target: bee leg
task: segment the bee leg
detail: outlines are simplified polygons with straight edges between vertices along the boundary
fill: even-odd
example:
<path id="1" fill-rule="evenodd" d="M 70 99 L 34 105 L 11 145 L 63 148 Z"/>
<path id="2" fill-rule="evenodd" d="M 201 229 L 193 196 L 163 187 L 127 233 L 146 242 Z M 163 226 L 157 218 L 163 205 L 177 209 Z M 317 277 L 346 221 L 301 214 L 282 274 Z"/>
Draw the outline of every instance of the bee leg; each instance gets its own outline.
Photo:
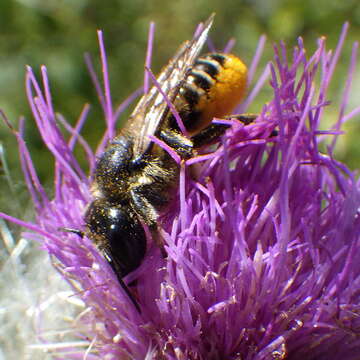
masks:
<path id="1" fill-rule="evenodd" d="M 175 130 L 164 130 L 160 132 L 159 136 L 162 141 L 163 141 L 173 149 L 176 151 L 179 156 L 183 159 L 188 159 L 192 157 L 193 153 L 193 145 L 192 140 Z"/>
<path id="2" fill-rule="evenodd" d="M 177 131 L 171 130 L 164 130 L 160 132 L 159 137 L 168 145 L 172 148 L 180 155 L 182 159 L 187 159 L 193 156 L 193 149 L 199 148 L 205 145 L 208 145 L 217 140 L 230 126 L 226 124 L 221 124 L 211 123 L 211 124 L 190 138 L 190 139 Z M 225 117 L 225 119 L 235 119 L 241 122 L 246 125 L 251 123 L 259 116 L 256 114 L 238 114 Z"/>
<path id="3" fill-rule="evenodd" d="M 158 212 L 153 204 L 157 202 L 160 207 L 164 201 L 164 198 L 161 198 L 161 190 L 157 190 L 160 192 L 157 194 L 159 197 L 158 201 L 153 202 L 148 200 L 149 195 L 154 191 L 149 189 L 149 185 L 135 185 L 130 191 L 131 196 L 132 200 L 132 204 L 135 211 L 138 215 L 145 223 L 148 226 L 152 236 L 152 238 L 155 243 L 159 248 L 163 257 L 166 258 L 167 254 L 164 248 L 164 242 L 160 234 L 158 226 Z"/>
<path id="4" fill-rule="evenodd" d="M 219 137 L 225 133 L 225 131 L 232 125 L 213 123 L 211 124 L 193 136 L 191 138 L 194 148 L 200 148 L 203 146 L 208 145 L 216 141 Z M 235 115 L 226 116 L 225 119 L 235 119 L 246 125 L 250 124 L 257 118 L 258 114 L 239 114 Z"/>
<path id="5" fill-rule="evenodd" d="M 254 121 L 259 115 L 257 114 L 246 113 L 244 114 L 237 114 L 226 116 L 225 119 L 230 119 L 228 120 L 235 119 L 239 121 L 245 125 L 248 125 Z"/>
<path id="6" fill-rule="evenodd" d="M 166 259 L 168 255 L 165 249 L 164 245 L 164 241 L 162 237 L 159 229 L 156 224 L 156 226 L 152 229 L 150 226 L 150 229 L 152 234 L 152 238 L 155 243 L 159 248 L 161 253 L 162 258 Z"/>
<path id="7" fill-rule="evenodd" d="M 245 125 L 247 125 L 253 122 L 258 116 L 258 114 L 238 114 L 234 115 L 231 115 L 226 117 L 226 119 L 234 119 L 238 120 L 244 124 Z M 271 132 L 270 137 L 273 137 L 278 135 L 278 131 L 275 129 Z"/>
<path id="8" fill-rule="evenodd" d="M 213 123 L 209 125 L 209 126 L 202 130 L 198 133 L 191 137 L 192 142 L 195 149 L 200 148 L 203 146 L 208 145 L 216 141 L 220 136 L 224 134 L 227 129 L 229 129 L 230 125 L 222 124 L 217 124 Z"/>

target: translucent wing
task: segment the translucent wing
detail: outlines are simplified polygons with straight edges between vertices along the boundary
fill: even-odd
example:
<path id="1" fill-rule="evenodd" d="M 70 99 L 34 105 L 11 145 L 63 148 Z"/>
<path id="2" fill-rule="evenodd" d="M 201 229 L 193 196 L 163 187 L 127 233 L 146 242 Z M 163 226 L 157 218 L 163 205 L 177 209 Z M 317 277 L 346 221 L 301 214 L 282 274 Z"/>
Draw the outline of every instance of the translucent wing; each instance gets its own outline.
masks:
<path id="1" fill-rule="evenodd" d="M 135 141 L 134 146 L 134 155 L 138 156 L 144 153 L 148 148 L 151 143 L 148 135 L 154 135 L 164 118 L 164 115 L 167 110 L 167 104 L 163 96 L 154 85 L 148 93 L 142 97 L 131 115 L 125 127 L 122 132 L 133 136 Z M 167 66 L 163 69 L 157 79 L 157 81 L 160 85 L 162 90 L 171 100 L 178 90 L 178 85 L 185 77 L 189 69 L 193 64 L 195 60 L 198 56 L 207 38 L 208 34 L 213 22 L 214 15 L 211 15 L 204 25 L 200 33 L 192 40 L 185 42 L 179 49 L 173 58 L 169 62 Z"/>

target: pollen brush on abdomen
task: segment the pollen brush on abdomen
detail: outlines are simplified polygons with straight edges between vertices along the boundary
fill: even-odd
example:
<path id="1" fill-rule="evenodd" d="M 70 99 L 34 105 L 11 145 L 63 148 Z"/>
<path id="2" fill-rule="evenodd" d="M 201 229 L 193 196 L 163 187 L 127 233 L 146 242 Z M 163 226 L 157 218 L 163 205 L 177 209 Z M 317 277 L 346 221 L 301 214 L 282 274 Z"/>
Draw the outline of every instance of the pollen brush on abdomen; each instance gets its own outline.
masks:
<path id="1" fill-rule="evenodd" d="M 239 58 L 231 54 L 211 53 L 200 57 L 196 60 L 186 80 L 181 89 L 175 104 L 179 112 L 185 126 L 191 135 L 195 134 L 207 126 L 215 116 L 219 118 L 232 114 L 234 109 L 241 101 L 245 95 L 247 82 L 247 67 Z"/>

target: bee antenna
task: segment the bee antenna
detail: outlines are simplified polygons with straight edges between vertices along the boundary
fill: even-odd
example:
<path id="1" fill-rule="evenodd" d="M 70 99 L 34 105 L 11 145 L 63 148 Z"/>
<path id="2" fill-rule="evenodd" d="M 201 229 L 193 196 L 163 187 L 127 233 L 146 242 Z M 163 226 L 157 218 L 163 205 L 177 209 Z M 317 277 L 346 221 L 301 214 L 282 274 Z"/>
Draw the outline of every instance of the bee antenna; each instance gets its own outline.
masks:
<path id="1" fill-rule="evenodd" d="M 84 233 L 84 232 L 78 229 L 69 228 L 65 227 L 59 227 L 58 230 L 60 231 L 74 233 L 78 235 L 79 237 L 83 238 L 85 234 Z"/>

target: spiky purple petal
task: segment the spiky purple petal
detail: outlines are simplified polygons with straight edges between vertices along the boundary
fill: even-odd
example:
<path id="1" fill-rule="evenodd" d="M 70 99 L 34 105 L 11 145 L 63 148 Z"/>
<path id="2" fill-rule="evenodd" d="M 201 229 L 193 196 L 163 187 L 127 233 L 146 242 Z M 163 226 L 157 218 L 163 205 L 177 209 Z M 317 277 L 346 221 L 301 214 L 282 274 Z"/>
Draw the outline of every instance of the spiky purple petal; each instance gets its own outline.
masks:
<path id="1" fill-rule="evenodd" d="M 73 149 L 76 141 L 82 141 L 92 170 L 96 159 L 78 133 L 88 110 L 86 108 L 75 129 L 54 114 L 46 72 L 42 67 L 43 92 L 30 69 L 27 74 L 27 92 L 34 117 L 44 142 L 55 158 L 55 193 L 53 201 L 48 198 L 37 177 L 23 138 L 23 131 L 16 132 L 25 178 L 36 208 L 37 222 L 32 226 L 15 219 L 19 224 L 39 233 L 44 247 L 55 260 L 57 267 L 89 309 L 81 318 L 80 339 L 89 339 L 88 359 L 230 359 L 245 360 L 280 359 L 359 359 L 360 348 L 360 183 L 346 166 L 333 159 L 333 142 L 327 154 L 319 151 L 320 143 L 328 138 L 336 138 L 340 132 L 340 125 L 351 115 L 359 113 L 359 107 L 346 114 L 345 109 L 354 70 L 357 44 L 353 51 L 338 121 L 332 130 L 326 131 L 319 128 L 326 107 L 331 106 L 325 94 L 339 58 L 347 29 L 345 24 L 335 54 L 326 51 L 324 38 L 319 40 L 318 49 L 308 59 L 301 38 L 293 52 L 291 62 L 283 44 L 275 48 L 274 63 L 269 65 L 240 108 L 244 110 L 256 95 L 269 74 L 274 96 L 263 108 L 255 122 L 246 126 L 237 123 L 228 131 L 215 151 L 180 164 L 179 195 L 169 211 L 161 217 L 162 231 L 168 258 L 164 260 L 155 245 L 151 247 L 142 265 L 124 280 L 137 282 L 131 290 L 138 299 L 142 312 L 138 313 L 119 285 L 110 267 L 89 240 L 62 231 L 60 227 L 83 228 L 83 210 L 90 199 L 89 182 L 74 158 Z M 108 126 L 106 138 L 114 133 L 115 121 L 119 113 L 112 110 L 108 71 L 102 37 L 99 33 L 104 75 L 104 93 L 92 70 Z M 79 359 L 78 350 L 68 345 L 66 359 Z M 69 142 L 65 140 L 58 127 L 61 122 L 71 136 Z M 165 148 L 158 139 L 152 139 Z M 254 65 L 260 56 L 255 55 Z"/>

